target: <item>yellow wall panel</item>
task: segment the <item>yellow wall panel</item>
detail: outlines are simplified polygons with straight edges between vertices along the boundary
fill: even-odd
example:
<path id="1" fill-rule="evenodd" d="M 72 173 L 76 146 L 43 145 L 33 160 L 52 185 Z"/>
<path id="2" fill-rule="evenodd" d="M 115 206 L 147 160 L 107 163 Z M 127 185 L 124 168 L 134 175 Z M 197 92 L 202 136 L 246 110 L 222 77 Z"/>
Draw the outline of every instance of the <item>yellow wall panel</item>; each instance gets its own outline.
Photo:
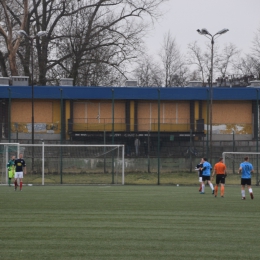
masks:
<path id="1" fill-rule="evenodd" d="M 146 118 L 150 118 L 150 101 L 149 103 L 147 102 L 138 102 L 138 119 Z"/>
<path id="2" fill-rule="evenodd" d="M 30 123 L 32 119 L 32 106 L 31 101 L 14 101 L 12 102 L 11 111 L 11 122 Z M 52 102 L 48 101 L 34 101 L 34 119 L 35 123 L 51 123 L 53 119 L 52 117 L 53 113 L 53 109 Z"/>
<path id="3" fill-rule="evenodd" d="M 252 103 L 249 101 L 231 101 L 224 102 L 222 101 L 215 101 L 217 102 L 213 102 L 213 111 L 212 109 L 213 116 L 212 120 L 213 124 L 216 123 L 232 123 L 241 124 L 239 123 L 251 124 L 252 122 Z"/>
<path id="4" fill-rule="evenodd" d="M 11 122 L 26 123 L 27 123 L 31 122 L 32 118 L 32 105 L 30 101 L 26 102 L 12 101 L 11 110 Z"/>
<path id="5" fill-rule="evenodd" d="M 134 118 L 135 108 L 135 103 L 134 101 L 130 101 L 130 131 L 134 131 L 134 126 L 135 120 L 134 121 L 135 116 Z"/>
<path id="6" fill-rule="evenodd" d="M 59 130 L 61 129 L 60 125 L 61 121 L 60 123 L 61 119 L 61 112 L 60 107 L 61 105 L 60 100 L 54 100 L 53 103 L 53 122 L 54 124 L 58 124 L 58 128 Z"/>
<path id="7" fill-rule="evenodd" d="M 199 118 L 199 101 L 195 101 L 195 104 L 194 111 L 195 109 L 194 114 L 195 118 L 193 119 L 198 120 Z"/>
<path id="8" fill-rule="evenodd" d="M 189 102 L 179 102 L 177 103 L 178 111 L 178 123 L 189 123 L 190 121 L 190 106 Z"/>
<path id="9" fill-rule="evenodd" d="M 66 129 L 68 130 L 68 119 L 70 119 L 70 104 L 71 104 L 69 100 L 66 100 L 65 103 L 65 121 Z M 68 132 L 67 130 L 66 132 L 66 139 L 69 139 L 69 135 Z"/>
<path id="10" fill-rule="evenodd" d="M 112 102 L 106 103 L 107 102 L 103 102 L 102 104 L 101 102 L 100 113 L 100 120 L 101 118 L 103 122 L 108 123 L 112 123 Z"/>
<path id="11" fill-rule="evenodd" d="M 100 112 L 100 108 L 101 104 L 97 102 L 87 102 L 86 105 L 85 122 L 89 124 L 95 124 L 100 122 L 100 117 L 101 119 L 102 115 Z"/>
<path id="12" fill-rule="evenodd" d="M 173 129 L 173 124 L 189 124 L 190 120 L 190 106 L 189 102 L 166 102 L 160 101 L 160 119 L 162 130 L 164 126 L 166 132 L 169 128 Z M 146 131 L 154 129 L 158 123 L 158 102 L 147 102 L 143 101 L 138 103 L 138 131 Z M 185 126 L 181 126 L 182 129 Z M 165 126 L 162 125 L 165 124 Z"/>
<path id="13" fill-rule="evenodd" d="M 114 115 L 115 123 L 125 123 L 125 114 L 126 116 L 125 109 L 125 103 L 123 102 L 116 102 L 114 108 Z"/>
<path id="14" fill-rule="evenodd" d="M 73 122 L 76 123 L 85 123 L 86 113 L 86 107 L 85 109 L 86 103 L 84 102 L 74 102 L 73 105 Z"/>
<path id="15" fill-rule="evenodd" d="M 156 102 L 152 102 L 150 103 L 151 105 L 151 112 L 150 117 L 154 123 L 158 122 L 158 103 Z M 160 104 L 160 108 L 162 108 L 162 104 Z M 162 112 L 162 111 L 161 109 L 160 112 L 160 116 Z"/>
<path id="16" fill-rule="evenodd" d="M 151 122 L 152 124 L 151 115 L 151 106 L 152 106 L 150 102 L 138 102 L 138 106 L 137 111 L 138 111 L 137 116 L 138 127 L 138 131 L 147 131 L 151 130 Z"/>
<path id="17" fill-rule="evenodd" d="M 175 123 L 176 121 L 176 104 L 172 102 L 168 103 L 168 102 L 162 104 L 163 108 L 162 106 L 163 112 L 163 123 Z"/>
<path id="18" fill-rule="evenodd" d="M 90 102 L 75 102 L 74 105 L 73 113 L 74 123 L 83 124 L 95 124 L 93 125 L 100 124 L 112 124 L 112 103 L 110 102 L 98 102 L 92 101 Z M 115 102 L 114 105 L 114 123 L 124 123 L 125 121 L 125 103 L 123 102 Z M 84 126 L 84 129 L 88 129 L 88 127 Z M 99 126 L 96 131 L 100 130 Z M 104 130 L 103 126 L 100 127 Z"/>

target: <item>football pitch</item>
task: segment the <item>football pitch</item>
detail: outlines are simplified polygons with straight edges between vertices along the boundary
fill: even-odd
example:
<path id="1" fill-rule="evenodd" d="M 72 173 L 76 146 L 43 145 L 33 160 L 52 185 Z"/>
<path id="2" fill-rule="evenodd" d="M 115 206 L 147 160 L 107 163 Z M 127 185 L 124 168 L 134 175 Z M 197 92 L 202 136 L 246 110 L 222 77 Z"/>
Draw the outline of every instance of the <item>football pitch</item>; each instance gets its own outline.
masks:
<path id="1" fill-rule="evenodd" d="M 206 186 L 206 195 L 199 194 L 197 186 L 145 186 L 141 185 L 130 186 L 25 186 L 22 192 L 18 191 L 14 192 L 14 187 L 0 186 L 0 259 L 8 260 L 53 259 L 89 259 L 110 259 L 131 260 L 145 259 L 149 260 L 188 259 L 208 260 L 219 259 L 235 260 L 242 259 L 260 259 L 259 232 L 260 209 L 259 211 L 260 191 L 259 187 L 253 187 L 255 197 L 252 201 L 246 190 L 246 201 L 241 200 L 240 186 L 226 186 L 225 197 L 214 197 L 211 193 L 209 186 Z"/>

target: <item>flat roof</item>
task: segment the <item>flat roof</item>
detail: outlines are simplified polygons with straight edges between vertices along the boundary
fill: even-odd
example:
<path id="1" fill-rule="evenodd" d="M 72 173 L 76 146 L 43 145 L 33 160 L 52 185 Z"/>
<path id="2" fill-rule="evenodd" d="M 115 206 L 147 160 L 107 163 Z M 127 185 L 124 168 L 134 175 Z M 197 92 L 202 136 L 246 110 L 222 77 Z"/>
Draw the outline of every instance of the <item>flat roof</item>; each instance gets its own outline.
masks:
<path id="1" fill-rule="evenodd" d="M 160 95 L 160 100 L 208 100 L 210 96 L 210 89 L 207 87 L 187 87 L 155 88 L 133 87 L 83 87 L 73 86 L 75 87 L 67 86 L 34 86 L 34 99 L 62 99 L 81 100 L 98 100 L 102 99 L 107 100 L 112 99 L 112 92 L 115 100 L 158 100 Z M 258 92 L 259 88 L 243 87 L 232 88 L 222 87 L 215 87 L 212 89 L 213 93 L 213 100 L 257 100 L 260 96 L 258 98 Z M 32 95 L 32 90 L 31 86 L 0 86 L 0 98 L 9 98 L 9 94 L 12 99 L 31 99 Z"/>

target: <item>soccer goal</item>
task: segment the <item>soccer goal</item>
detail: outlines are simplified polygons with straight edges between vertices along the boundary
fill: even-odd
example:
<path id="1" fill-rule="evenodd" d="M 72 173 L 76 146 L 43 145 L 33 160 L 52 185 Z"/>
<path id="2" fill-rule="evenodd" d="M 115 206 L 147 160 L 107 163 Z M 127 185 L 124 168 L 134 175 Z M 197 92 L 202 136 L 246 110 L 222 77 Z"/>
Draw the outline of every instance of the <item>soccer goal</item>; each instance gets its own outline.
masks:
<path id="1" fill-rule="evenodd" d="M 0 167 L 1 171 L 0 182 L 2 184 L 7 184 L 8 182 L 8 173 L 7 164 L 9 161 L 12 155 L 14 155 L 18 157 L 18 149 L 19 143 L 0 143 Z"/>
<path id="2" fill-rule="evenodd" d="M 2 183 L 7 183 L 7 170 L 4 169 L 9 160 L 12 155 L 18 156 L 19 153 L 23 153 L 23 157 L 26 163 L 27 175 L 24 176 L 24 184 L 40 184 L 44 185 L 49 184 L 124 184 L 124 145 L 58 145 L 41 143 L 43 144 L 6 144 L 4 145 L 0 144 L 4 153 L 2 157 L 2 176 L 6 175 L 6 178 L 2 177 Z"/>
<path id="3" fill-rule="evenodd" d="M 257 185 L 259 185 L 259 176 L 260 156 L 260 152 L 223 152 L 222 154 L 224 164 L 225 163 L 229 174 L 237 174 L 239 168 L 241 163 L 243 162 L 245 157 L 248 156 L 249 158 L 249 162 L 253 165 L 254 169 L 254 173 L 252 175 L 252 181 Z"/>

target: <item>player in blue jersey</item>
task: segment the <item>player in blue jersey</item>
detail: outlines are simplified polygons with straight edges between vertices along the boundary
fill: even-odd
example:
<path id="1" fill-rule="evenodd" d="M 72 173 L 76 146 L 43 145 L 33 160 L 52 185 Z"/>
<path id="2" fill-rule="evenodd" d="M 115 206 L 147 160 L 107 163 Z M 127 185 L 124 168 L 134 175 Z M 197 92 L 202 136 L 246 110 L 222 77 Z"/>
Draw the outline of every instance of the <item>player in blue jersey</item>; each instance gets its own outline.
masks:
<path id="1" fill-rule="evenodd" d="M 242 200 L 245 200 L 245 186 L 246 184 L 249 191 L 251 199 L 253 199 L 254 198 L 253 193 L 253 191 L 251 187 L 251 173 L 255 172 L 254 171 L 253 166 L 250 162 L 249 164 L 249 157 L 246 156 L 244 159 L 244 162 L 241 163 L 238 171 L 239 175 L 241 172 L 241 188 Z"/>
<path id="2" fill-rule="evenodd" d="M 202 162 L 203 166 L 202 171 L 202 189 L 200 193 L 203 194 L 205 193 L 205 183 L 206 181 L 209 185 L 212 191 L 212 194 L 214 194 L 214 187 L 210 180 L 211 176 L 211 172 L 212 168 L 211 164 L 207 161 L 207 158 L 202 158 Z"/>

